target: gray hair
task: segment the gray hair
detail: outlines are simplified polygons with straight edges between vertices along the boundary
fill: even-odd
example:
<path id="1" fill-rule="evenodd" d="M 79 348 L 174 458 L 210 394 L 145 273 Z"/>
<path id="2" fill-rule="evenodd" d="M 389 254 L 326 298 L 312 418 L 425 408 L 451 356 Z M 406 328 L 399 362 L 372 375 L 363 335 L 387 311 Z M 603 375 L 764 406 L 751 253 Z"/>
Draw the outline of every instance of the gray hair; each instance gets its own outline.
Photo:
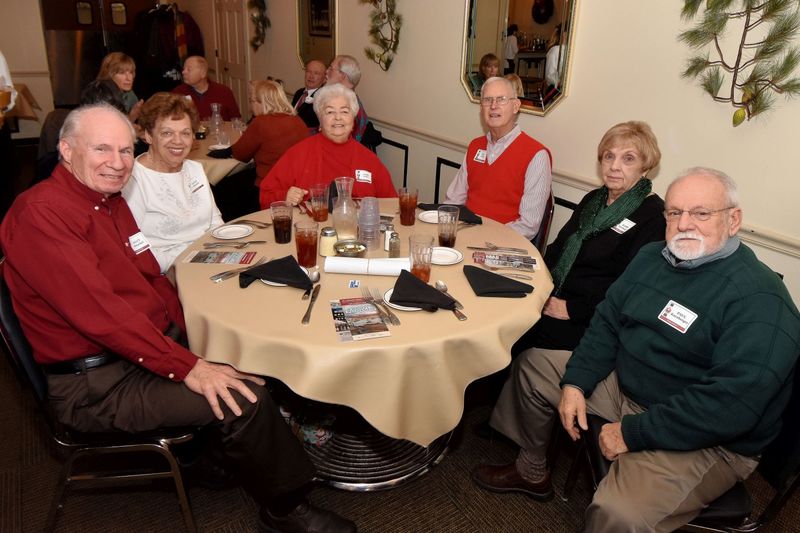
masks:
<path id="1" fill-rule="evenodd" d="M 321 119 L 321 115 L 324 107 L 331 98 L 342 97 L 346 98 L 349 107 L 354 118 L 358 113 L 360 107 L 355 92 L 341 84 L 335 84 L 331 85 L 325 85 L 318 89 L 313 96 L 313 109 L 317 116 Z"/>
<path id="2" fill-rule="evenodd" d="M 497 76 L 491 77 L 486 80 L 481 87 L 481 96 L 483 96 L 484 89 L 488 86 L 493 83 L 502 82 L 506 86 L 513 97 L 517 98 L 517 93 L 515 88 L 512 82 L 506 78 Z"/>
<path id="3" fill-rule="evenodd" d="M 356 87 L 361 79 L 361 72 L 359 64 L 355 57 L 348 55 L 338 55 L 335 59 L 339 58 L 339 64 L 338 68 L 348 79 L 353 86 Z"/>
<path id="4" fill-rule="evenodd" d="M 735 207 L 739 207 L 738 189 L 734 180 L 727 174 L 719 170 L 708 167 L 697 166 L 688 169 L 679 174 L 670 184 L 666 192 L 667 196 L 671 187 L 686 177 L 697 175 L 711 177 L 715 179 L 724 187 L 728 206 Z"/>
<path id="5" fill-rule="evenodd" d="M 135 129 L 128 119 L 126 115 L 110 104 L 102 102 L 84 105 L 75 109 L 68 114 L 59 132 L 59 140 L 62 140 L 78 136 L 80 132 L 80 126 L 86 113 L 95 110 L 103 110 L 115 115 L 123 121 L 128 127 L 130 131 L 132 143 L 135 142 L 136 136 Z"/>

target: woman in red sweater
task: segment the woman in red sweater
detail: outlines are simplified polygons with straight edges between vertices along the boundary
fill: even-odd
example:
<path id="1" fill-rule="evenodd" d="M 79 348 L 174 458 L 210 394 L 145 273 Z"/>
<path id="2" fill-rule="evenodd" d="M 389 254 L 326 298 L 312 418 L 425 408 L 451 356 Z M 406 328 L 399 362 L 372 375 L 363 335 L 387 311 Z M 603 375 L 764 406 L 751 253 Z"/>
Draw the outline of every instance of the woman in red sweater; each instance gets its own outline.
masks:
<path id="1" fill-rule="evenodd" d="M 295 205 L 308 198 L 308 190 L 316 183 L 330 184 L 336 177 L 345 176 L 354 177 L 353 197 L 396 197 L 397 193 L 388 171 L 375 154 L 350 137 L 359 107 L 355 92 L 341 85 L 335 84 L 322 87 L 314 95 L 314 110 L 320 120 L 320 134 L 311 136 L 287 150 L 260 184 L 260 206 L 265 209 L 274 201 L 286 200 Z"/>

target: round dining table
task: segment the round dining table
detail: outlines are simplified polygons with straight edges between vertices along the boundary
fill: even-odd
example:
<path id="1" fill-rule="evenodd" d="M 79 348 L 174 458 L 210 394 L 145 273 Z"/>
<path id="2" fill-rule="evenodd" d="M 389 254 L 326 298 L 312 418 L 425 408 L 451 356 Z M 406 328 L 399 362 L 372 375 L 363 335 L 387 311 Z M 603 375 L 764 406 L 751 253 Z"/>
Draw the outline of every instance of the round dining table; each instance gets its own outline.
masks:
<path id="1" fill-rule="evenodd" d="M 188 159 L 201 163 L 210 184 L 215 185 L 228 175 L 238 172 L 246 167 L 248 163 L 243 163 L 233 158 L 212 158 L 207 155 L 211 149 L 226 147 L 217 144 L 218 140 L 216 136 L 208 132 L 205 138 L 194 140 Z M 226 121 L 223 125 L 224 132 L 228 135 L 229 142 L 228 147 L 236 142 L 241 136 L 241 132 L 236 130 L 230 121 Z"/>
<path id="2" fill-rule="evenodd" d="M 309 302 L 300 298 L 303 291 L 290 287 L 275 287 L 257 281 L 242 290 L 236 277 L 215 284 L 209 277 L 231 265 L 190 263 L 187 258 L 207 242 L 224 242 L 207 234 L 192 244 L 175 263 L 177 284 L 188 330 L 190 350 L 210 361 L 229 364 L 241 371 L 277 378 L 302 398 L 351 407 L 382 435 L 401 440 L 414 447 L 429 448 L 458 425 L 463 413 L 465 390 L 471 382 L 499 371 L 509 364 L 511 345 L 540 318 L 540 312 L 552 288 L 551 277 L 539 253 L 529 241 L 509 227 L 484 217 L 481 225 L 462 226 L 457 233 L 455 248 L 464 258 L 456 264 L 432 266 L 430 284 L 440 279 L 447 284 L 450 294 L 461 302 L 468 320 L 461 321 L 450 311 L 441 309 L 435 312 L 393 310 L 402 324 L 389 327 L 390 336 L 342 343 L 335 330 L 330 301 L 362 297 L 362 286 L 384 293 L 393 287 L 397 277 L 324 272 L 324 257 L 316 256 L 321 275 L 319 296 L 307 325 L 300 324 Z M 469 246 L 485 247 L 488 241 L 498 246 L 523 248 L 538 261 L 539 269 L 529 273 L 534 291 L 522 298 L 476 297 L 463 272 L 463 266 L 474 264 Z M 380 199 L 380 214 L 392 216 L 401 241 L 401 255 L 406 257 L 411 233 L 437 235 L 437 224 L 416 219 L 414 226 L 401 226 L 397 199 Z M 272 228 L 253 228 L 253 233 L 238 241 L 257 240 L 267 243 L 250 245 L 244 250 L 256 252 L 255 260 L 263 257 L 275 259 L 296 254 L 295 242 L 276 245 Z M 271 222 L 269 210 L 247 215 L 247 219 Z M 388 257 L 382 248 L 368 252 L 367 257 Z M 310 218 L 295 208 L 294 221 Z M 319 226 L 333 225 L 331 217 Z"/>

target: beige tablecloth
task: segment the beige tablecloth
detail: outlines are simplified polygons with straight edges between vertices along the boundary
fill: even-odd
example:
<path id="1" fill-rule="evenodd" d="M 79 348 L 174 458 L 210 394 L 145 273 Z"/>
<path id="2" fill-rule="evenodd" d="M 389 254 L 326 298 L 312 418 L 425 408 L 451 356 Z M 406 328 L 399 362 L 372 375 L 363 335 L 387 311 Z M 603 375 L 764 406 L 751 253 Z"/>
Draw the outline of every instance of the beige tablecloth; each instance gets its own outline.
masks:
<path id="1" fill-rule="evenodd" d="M 321 290 L 309 326 L 299 324 L 308 303 L 300 299 L 301 291 L 287 287 L 272 287 L 258 282 L 245 289 L 239 289 L 237 277 L 220 283 L 212 283 L 208 276 L 225 269 L 224 265 L 193 264 L 176 261 L 178 286 L 188 328 L 191 351 L 212 361 L 229 363 L 240 370 L 278 378 L 298 394 L 314 400 L 351 406 L 383 434 L 425 445 L 456 427 L 462 415 L 465 389 L 472 381 L 496 372 L 509 364 L 511 344 L 539 319 L 541 309 L 553 286 L 545 266 L 534 274 L 534 292 L 524 298 L 476 298 L 463 273 L 462 266 L 473 263 L 467 245 L 481 246 L 487 240 L 500 245 L 526 248 L 541 261 L 538 252 L 521 235 L 496 222 L 484 218 L 484 224 L 458 231 L 456 248 L 464 252 L 464 262 L 449 266 L 432 266 L 431 282 L 444 279 L 453 295 L 463 303 L 468 320 L 461 322 L 449 311 L 440 310 L 434 313 L 396 311 L 403 325 L 390 328 L 391 337 L 341 343 L 335 334 L 329 300 L 361 296 L 360 289 L 348 287 L 352 279 L 384 292 L 395 284 L 395 277 L 322 273 Z M 260 256 L 278 258 L 295 253 L 295 244 L 275 244 L 272 228 L 256 231 L 248 239 L 268 240 L 268 244 L 251 246 Z M 410 231 L 436 235 L 436 225 L 417 221 L 414 227 L 400 226 L 398 215 L 394 221 L 402 239 L 402 254 L 407 255 Z M 397 200 L 382 200 L 381 213 L 397 212 Z M 216 240 L 206 234 L 185 253 L 200 248 L 202 243 Z M 250 217 L 267 221 L 268 212 L 261 212 Z M 370 255 L 385 258 L 383 250 Z M 295 210 L 295 220 L 306 217 Z M 318 258 L 321 271 L 323 258 Z"/>
<path id="2" fill-rule="evenodd" d="M 242 170 L 247 164 L 232 158 L 224 159 L 217 159 L 206 156 L 208 152 L 217 142 L 217 138 L 209 133 L 205 139 L 195 140 L 192 149 L 187 158 L 201 163 L 210 184 L 215 185 L 228 175 Z M 234 131 L 231 122 L 225 122 L 224 127 L 230 138 L 231 144 L 235 143 L 241 135 L 239 132 Z"/>

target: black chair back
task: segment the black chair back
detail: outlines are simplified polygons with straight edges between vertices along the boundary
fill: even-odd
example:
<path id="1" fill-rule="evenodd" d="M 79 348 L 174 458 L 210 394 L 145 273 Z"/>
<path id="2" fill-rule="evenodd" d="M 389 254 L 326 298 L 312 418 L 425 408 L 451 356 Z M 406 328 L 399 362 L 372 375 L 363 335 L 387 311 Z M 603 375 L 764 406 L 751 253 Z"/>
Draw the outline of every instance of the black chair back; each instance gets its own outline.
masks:
<path id="1" fill-rule="evenodd" d="M 10 292 L 3 275 L 6 267 L 4 257 L 0 262 L 0 330 L 7 349 L 8 354 L 18 372 L 33 388 L 37 402 L 43 407 L 46 403 L 47 395 L 47 383 L 44 374 L 34 359 L 32 350 L 23 332 L 13 307 Z"/>
<path id="2" fill-rule="evenodd" d="M 543 257 L 544 256 L 548 240 L 549 233 L 554 213 L 554 197 L 551 189 L 550 195 L 547 201 L 538 233 L 531 241 L 531 242 Z"/>

